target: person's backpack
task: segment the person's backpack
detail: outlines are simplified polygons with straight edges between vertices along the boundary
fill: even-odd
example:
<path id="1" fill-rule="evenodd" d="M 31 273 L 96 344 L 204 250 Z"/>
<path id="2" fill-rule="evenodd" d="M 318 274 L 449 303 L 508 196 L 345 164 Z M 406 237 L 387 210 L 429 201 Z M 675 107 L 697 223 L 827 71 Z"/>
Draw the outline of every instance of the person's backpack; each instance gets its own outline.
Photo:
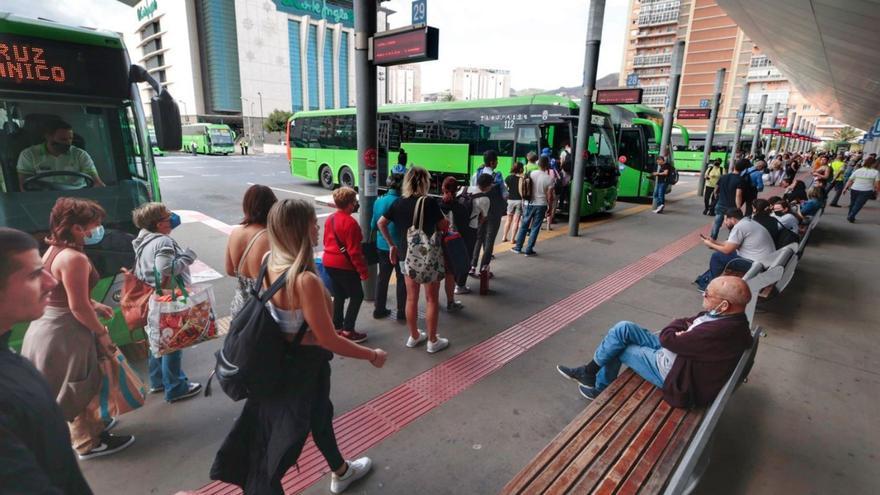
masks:
<path id="1" fill-rule="evenodd" d="M 799 244 L 801 240 L 799 235 L 790 230 L 776 218 L 773 219 L 778 223 L 779 229 L 777 235 L 774 239 L 776 249 L 780 249 L 793 243 Z"/>
<path id="2" fill-rule="evenodd" d="M 534 185 L 530 173 L 524 175 L 521 179 L 519 183 L 519 192 L 522 200 L 531 202 L 533 200 L 534 192 Z"/>
<path id="3" fill-rule="evenodd" d="M 741 176 L 743 184 L 742 186 L 743 194 L 743 200 L 748 203 L 757 198 L 758 196 L 758 191 L 757 187 L 752 179 L 752 174 L 754 171 Z"/>
<path id="4" fill-rule="evenodd" d="M 235 401 L 251 397 L 267 397 L 275 392 L 282 376 L 282 366 L 286 345 L 278 322 L 274 319 L 266 305 L 273 296 L 285 285 L 287 277 L 284 273 L 267 289 L 259 292 L 267 272 L 267 261 L 264 261 L 259 275 L 243 307 L 229 325 L 229 331 L 221 349 L 215 353 L 216 362 L 214 371 L 206 386 L 205 395 L 210 395 L 210 382 L 214 376 L 226 394 Z M 295 337 L 293 346 L 298 346 L 308 325 L 304 322 Z"/>
<path id="5" fill-rule="evenodd" d="M 420 197 L 415 204 L 412 226 L 408 230 L 406 235 L 407 243 L 407 251 L 404 263 L 404 273 L 419 284 L 429 283 L 441 280 L 445 275 L 445 269 L 439 232 L 435 231 L 433 235 L 429 236 L 424 232 L 424 212 L 426 197 Z"/>
<path id="6" fill-rule="evenodd" d="M 467 225 L 469 224 L 473 209 L 473 201 L 475 194 L 470 193 L 466 188 L 454 199 L 458 205 L 458 208 L 453 208 L 452 212 L 455 225 Z"/>
<path id="7" fill-rule="evenodd" d="M 672 163 L 668 163 L 668 174 L 666 177 L 666 184 L 670 186 L 677 184 L 679 180 L 679 173 Z"/>

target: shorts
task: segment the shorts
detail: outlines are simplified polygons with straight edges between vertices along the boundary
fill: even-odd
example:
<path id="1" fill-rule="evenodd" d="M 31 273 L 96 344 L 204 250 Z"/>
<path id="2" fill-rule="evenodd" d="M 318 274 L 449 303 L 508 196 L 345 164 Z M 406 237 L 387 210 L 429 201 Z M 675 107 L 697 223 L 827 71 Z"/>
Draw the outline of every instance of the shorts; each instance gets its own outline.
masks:
<path id="1" fill-rule="evenodd" d="M 506 211 L 507 215 L 522 215 L 523 211 L 523 201 L 519 200 L 507 199 L 507 209 Z"/>

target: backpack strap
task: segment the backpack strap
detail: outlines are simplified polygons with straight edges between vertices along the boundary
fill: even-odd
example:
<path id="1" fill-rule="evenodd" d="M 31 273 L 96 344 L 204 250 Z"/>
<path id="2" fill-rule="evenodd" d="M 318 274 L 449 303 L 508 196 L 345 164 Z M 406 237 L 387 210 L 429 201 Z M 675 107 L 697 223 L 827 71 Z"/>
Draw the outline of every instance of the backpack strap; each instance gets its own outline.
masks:
<path id="1" fill-rule="evenodd" d="M 254 295 L 256 295 L 260 300 L 262 304 L 266 304 L 281 288 L 286 281 L 287 272 L 285 272 L 272 283 L 270 287 L 264 290 L 262 294 L 257 293 L 258 287 L 262 287 L 263 281 L 267 275 L 268 271 L 268 256 L 263 262 L 257 282 L 252 290 Z"/>
<path id="2" fill-rule="evenodd" d="M 267 232 L 267 229 L 262 229 L 253 236 L 250 240 L 246 247 L 238 264 L 236 271 L 236 276 L 240 276 L 243 266 L 250 251 L 253 246 L 258 239 L 260 237 Z"/>
<path id="3" fill-rule="evenodd" d="M 424 204 L 425 196 L 418 198 L 415 206 L 414 211 L 412 225 L 417 227 L 419 230 L 423 230 L 424 210 Z"/>

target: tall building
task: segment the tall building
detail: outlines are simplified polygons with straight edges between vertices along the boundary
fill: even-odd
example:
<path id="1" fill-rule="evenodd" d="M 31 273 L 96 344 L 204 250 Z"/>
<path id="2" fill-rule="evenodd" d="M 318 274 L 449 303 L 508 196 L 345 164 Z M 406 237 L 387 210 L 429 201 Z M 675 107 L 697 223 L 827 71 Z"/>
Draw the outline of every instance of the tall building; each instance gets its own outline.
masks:
<path id="1" fill-rule="evenodd" d="M 835 130 L 844 126 L 806 102 L 790 81 L 771 62 L 714 0 L 630 0 L 626 38 L 619 82 L 620 86 L 635 86 L 644 88 L 643 103 L 662 111 L 665 107 L 675 41 L 682 40 L 686 42 L 677 106 L 691 108 L 710 106 L 713 96 L 716 71 L 720 68 L 726 68 L 718 125 L 720 132 L 732 132 L 735 128 L 744 85 L 749 84 L 749 94 L 744 128 L 746 132 L 755 129 L 761 96 L 767 94 L 764 127 L 772 125 L 771 111 L 776 102 L 780 103 L 780 118 L 796 107 L 809 121 L 835 122 L 824 126 Z M 685 124 L 694 131 L 705 131 L 708 122 L 704 120 L 691 120 Z"/>
<path id="2" fill-rule="evenodd" d="M 262 121 L 275 109 L 293 111 L 326 109 L 355 106 L 353 4 L 350 0 L 142 0 L 133 8 L 130 28 L 126 30 L 126 41 L 132 60 L 148 69 L 180 102 L 181 112 L 185 121 L 223 122 L 249 129 L 260 129 Z M 379 31 L 387 29 L 387 17 L 394 12 L 380 7 L 377 23 Z M 388 89 L 382 84 L 379 89 L 379 102 L 385 101 Z M 420 81 L 412 81 L 411 93 L 420 94 Z M 149 98 L 153 93 L 151 89 L 142 89 L 143 96 Z M 380 69 L 380 79 L 384 79 L 384 70 Z"/>
<path id="3" fill-rule="evenodd" d="M 384 99 L 380 98 L 380 103 L 401 104 L 422 102 L 421 83 L 421 73 L 419 64 L 411 64 L 409 65 L 403 65 L 387 67 L 385 71 L 386 75 L 386 93 Z"/>
<path id="4" fill-rule="evenodd" d="M 458 101 L 494 98 L 510 97 L 510 72 L 506 70 L 479 68 L 460 68 L 453 70 L 452 96 Z"/>

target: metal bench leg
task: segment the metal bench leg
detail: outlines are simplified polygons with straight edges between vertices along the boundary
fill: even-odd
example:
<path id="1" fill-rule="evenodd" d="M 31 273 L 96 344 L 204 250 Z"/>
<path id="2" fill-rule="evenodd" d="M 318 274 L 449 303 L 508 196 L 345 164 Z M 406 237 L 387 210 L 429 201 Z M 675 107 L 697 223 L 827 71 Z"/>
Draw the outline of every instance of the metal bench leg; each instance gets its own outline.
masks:
<path id="1" fill-rule="evenodd" d="M 706 446 L 700 458 L 691 475 L 687 485 L 683 493 L 685 495 L 689 495 L 695 490 L 698 485 L 710 462 L 711 453 L 714 442 L 714 435 L 713 437 Z"/>

